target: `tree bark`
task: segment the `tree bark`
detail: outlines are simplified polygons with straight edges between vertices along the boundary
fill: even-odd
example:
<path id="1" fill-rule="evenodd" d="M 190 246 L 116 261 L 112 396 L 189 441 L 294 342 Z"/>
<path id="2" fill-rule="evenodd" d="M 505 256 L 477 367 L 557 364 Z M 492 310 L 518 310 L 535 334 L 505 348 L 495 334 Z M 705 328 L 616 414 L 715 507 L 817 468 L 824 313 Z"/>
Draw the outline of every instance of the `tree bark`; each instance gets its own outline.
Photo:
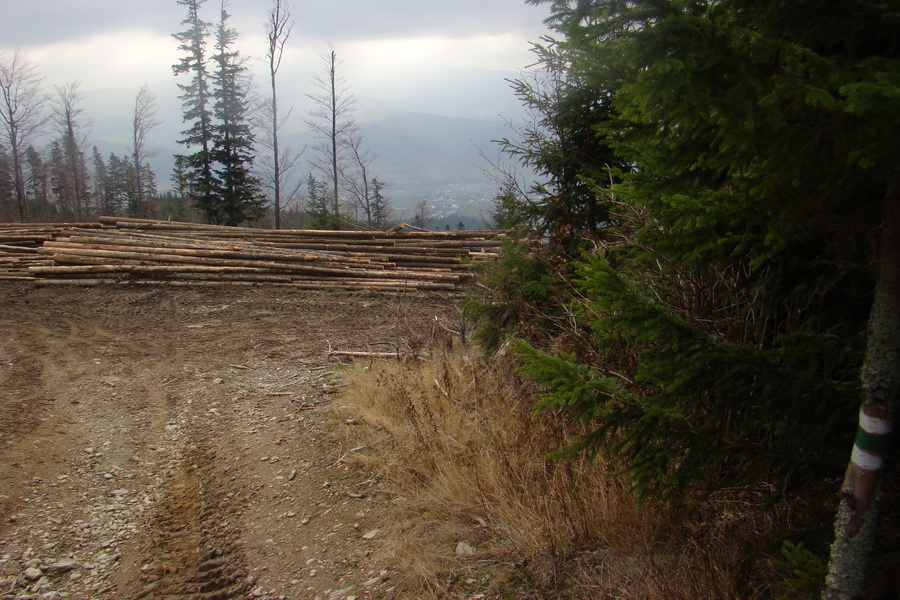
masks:
<path id="1" fill-rule="evenodd" d="M 862 600 L 865 594 L 866 574 L 878 527 L 878 516 L 882 478 L 885 468 L 885 453 L 893 427 L 893 419 L 900 392 L 900 166 L 892 174 L 885 197 L 877 276 L 869 326 L 866 352 L 862 372 L 862 403 L 856 439 L 841 491 L 840 503 L 835 522 L 835 538 L 831 552 L 823 600 Z"/>

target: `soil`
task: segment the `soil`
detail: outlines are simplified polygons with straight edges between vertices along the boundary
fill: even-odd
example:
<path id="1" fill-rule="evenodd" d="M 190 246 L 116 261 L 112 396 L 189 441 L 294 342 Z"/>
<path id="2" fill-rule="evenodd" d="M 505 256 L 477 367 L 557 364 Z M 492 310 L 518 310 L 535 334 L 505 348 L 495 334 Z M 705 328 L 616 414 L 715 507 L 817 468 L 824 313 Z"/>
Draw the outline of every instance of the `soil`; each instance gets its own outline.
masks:
<path id="1" fill-rule="evenodd" d="M 225 600 L 242 598 L 346 600 L 403 597 L 389 568 L 373 562 L 389 499 L 378 493 L 377 482 L 348 469 L 343 460 L 359 448 L 342 447 L 336 429 L 353 426 L 336 418 L 330 405 L 342 383 L 330 350 L 383 351 L 426 343 L 437 319 L 451 319 L 456 313 L 454 297 L 419 293 L 312 292 L 277 288 L 62 287 L 34 288 L 26 282 L 0 283 L 0 599 L 44 598 Z"/>

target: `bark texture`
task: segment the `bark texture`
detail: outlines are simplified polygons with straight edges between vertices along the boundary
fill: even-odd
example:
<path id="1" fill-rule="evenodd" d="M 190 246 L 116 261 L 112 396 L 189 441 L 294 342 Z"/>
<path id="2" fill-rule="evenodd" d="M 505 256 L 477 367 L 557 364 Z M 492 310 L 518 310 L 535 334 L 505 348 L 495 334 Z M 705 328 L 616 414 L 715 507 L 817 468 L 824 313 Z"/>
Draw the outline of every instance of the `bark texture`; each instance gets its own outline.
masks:
<path id="1" fill-rule="evenodd" d="M 831 551 L 824 600 L 861 600 L 865 596 L 866 574 L 877 531 L 881 481 L 885 466 L 885 452 L 893 427 L 893 421 L 900 392 L 900 167 L 894 173 L 886 194 L 879 252 L 879 267 L 870 319 L 866 353 L 862 374 L 863 395 L 858 432 L 842 488 L 839 508 L 835 524 L 835 539 Z"/>

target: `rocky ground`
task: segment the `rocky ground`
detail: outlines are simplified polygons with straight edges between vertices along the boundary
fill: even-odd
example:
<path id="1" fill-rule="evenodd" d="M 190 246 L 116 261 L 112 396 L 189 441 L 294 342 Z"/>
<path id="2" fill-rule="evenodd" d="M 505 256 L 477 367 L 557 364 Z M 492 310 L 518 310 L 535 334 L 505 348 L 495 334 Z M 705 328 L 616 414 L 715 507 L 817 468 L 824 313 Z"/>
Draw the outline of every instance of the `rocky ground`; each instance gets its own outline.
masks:
<path id="1" fill-rule="evenodd" d="M 454 299 L 435 294 L 324 293 L 276 288 L 33 288 L 27 283 L 0 284 L 0 599 L 181 599 L 224 600 L 241 598 L 346 600 L 402 597 L 388 568 L 371 560 L 384 524 L 385 495 L 380 494 L 377 481 L 349 470 L 343 462 L 358 448 L 341 446 L 334 429 L 352 426 L 335 418 L 329 406 L 341 377 L 329 349 L 379 351 L 428 342 L 436 320 L 455 315 Z"/>

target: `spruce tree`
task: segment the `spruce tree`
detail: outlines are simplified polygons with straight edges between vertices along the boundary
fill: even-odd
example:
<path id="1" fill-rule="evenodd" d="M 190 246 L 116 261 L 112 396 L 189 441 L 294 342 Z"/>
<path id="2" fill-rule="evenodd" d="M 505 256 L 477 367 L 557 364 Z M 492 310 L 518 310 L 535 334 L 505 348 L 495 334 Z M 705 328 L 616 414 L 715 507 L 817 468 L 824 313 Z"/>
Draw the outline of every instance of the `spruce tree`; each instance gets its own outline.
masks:
<path id="1" fill-rule="evenodd" d="M 249 111 L 247 98 L 249 82 L 246 66 L 233 46 L 238 35 L 235 29 L 228 26 L 229 15 L 223 0 L 221 7 L 220 20 L 216 28 L 215 55 L 216 69 L 213 75 L 215 103 L 214 114 L 216 118 L 213 155 L 218 165 L 216 172 L 216 203 L 206 211 L 214 223 L 234 225 L 260 217 L 264 200 L 258 179 L 252 174 L 254 138 L 248 115 Z"/>
<path id="2" fill-rule="evenodd" d="M 107 181 L 109 177 L 108 169 L 104 160 L 97 147 L 95 145 L 92 151 L 93 173 L 93 188 L 92 192 L 96 207 L 101 215 L 114 215 L 115 213 L 111 212 L 107 194 Z"/>
<path id="3" fill-rule="evenodd" d="M 310 173 L 307 178 L 307 204 L 306 212 L 309 219 L 309 227 L 312 229 L 340 229 L 341 225 L 340 219 L 334 215 L 330 213 L 329 208 L 331 198 L 327 182 L 317 180 L 314 174 Z"/>
<path id="4" fill-rule="evenodd" d="M 388 201 L 384 194 L 385 183 L 375 177 L 372 182 L 371 225 L 378 229 L 384 229 L 387 223 L 389 210 Z"/>
<path id="5" fill-rule="evenodd" d="M 552 242 L 555 250 L 562 252 L 574 251 L 587 240 L 598 240 L 611 219 L 609 201 L 606 194 L 597 192 L 619 180 L 621 174 L 629 170 L 630 164 L 617 156 L 598 126 L 611 118 L 613 109 L 609 95 L 574 72 L 569 71 L 555 44 L 545 43 L 533 47 L 543 69 L 513 81 L 513 91 L 531 116 L 529 122 L 519 130 L 517 136 L 500 140 L 501 148 L 543 179 L 530 192 L 530 201 L 520 207 L 524 218 Z"/>
<path id="6" fill-rule="evenodd" d="M 172 35 L 180 42 L 179 48 L 185 55 L 173 67 L 174 75 L 185 75 L 190 78 L 188 84 L 177 84 L 182 92 L 183 114 L 186 123 L 190 123 L 190 127 L 182 132 L 183 138 L 178 141 L 188 149 L 193 149 L 192 153 L 175 157 L 180 186 L 209 220 L 215 221 L 218 214 L 217 208 L 213 152 L 213 127 L 208 66 L 206 54 L 206 40 L 210 24 L 201 19 L 199 12 L 206 0 L 177 0 L 177 4 L 187 8 L 187 16 L 182 22 L 186 30 Z"/>
<path id="7" fill-rule="evenodd" d="M 14 196 L 15 183 L 14 170 L 11 157 L 2 143 L 0 141 L 0 218 L 7 219 L 12 215 L 12 207 Z"/>
<path id="8" fill-rule="evenodd" d="M 593 427 L 581 447 L 609 449 L 638 491 L 648 497 L 683 502 L 728 486 L 766 486 L 824 497 L 832 490 L 852 441 L 862 397 L 859 431 L 843 489 L 844 507 L 836 529 L 838 541 L 832 568 L 827 598 L 862 598 L 866 551 L 875 536 L 878 492 L 900 381 L 897 211 L 900 186 L 900 117 L 900 12 L 892 4 L 844 0 L 819 6 L 778 2 L 552 1 L 550 21 L 560 37 L 551 48 L 571 83 L 607 107 L 586 109 L 602 116 L 591 127 L 632 168 L 613 189 L 611 215 L 589 256 L 577 265 L 575 312 L 579 328 L 560 352 L 546 352 L 524 342 L 517 345 L 530 373 L 544 385 L 543 405 L 564 408 Z M 595 173 L 577 164 L 575 174 L 590 193 L 610 199 Z M 553 165 L 550 174 L 563 174 L 562 165 Z"/>
<path id="9" fill-rule="evenodd" d="M 24 180 L 26 193 L 37 206 L 43 207 L 47 205 L 49 194 L 49 175 L 48 166 L 42 156 L 31 144 L 25 148 L 24 157 L 24 161 L 26 169 L 25 174 L 26 176 Z"/>

